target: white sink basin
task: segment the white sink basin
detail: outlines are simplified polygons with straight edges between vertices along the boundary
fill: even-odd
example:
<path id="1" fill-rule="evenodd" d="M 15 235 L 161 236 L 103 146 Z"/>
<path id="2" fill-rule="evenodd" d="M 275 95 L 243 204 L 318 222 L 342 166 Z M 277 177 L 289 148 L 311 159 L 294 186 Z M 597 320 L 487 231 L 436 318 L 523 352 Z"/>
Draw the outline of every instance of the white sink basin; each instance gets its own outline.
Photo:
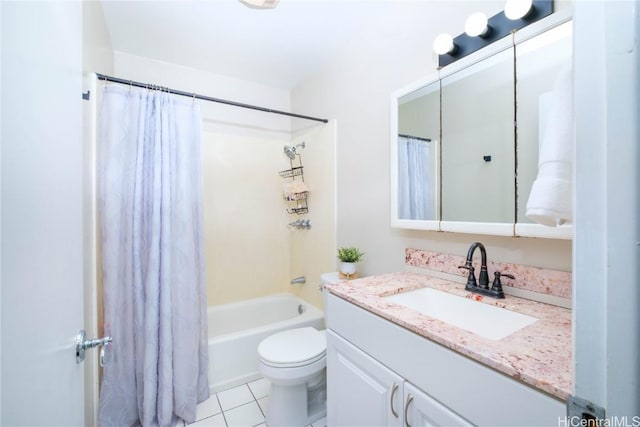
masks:
<path id="1" fill-rule="evenodd" d="M 468 299 L 430 288 L 423 288 L 416 290 L 393 295 L 383 298 L 389 301 L 407 307 L 426 315 L 492 340 L 499 340 L 535 322 L 537 318 Z"/>

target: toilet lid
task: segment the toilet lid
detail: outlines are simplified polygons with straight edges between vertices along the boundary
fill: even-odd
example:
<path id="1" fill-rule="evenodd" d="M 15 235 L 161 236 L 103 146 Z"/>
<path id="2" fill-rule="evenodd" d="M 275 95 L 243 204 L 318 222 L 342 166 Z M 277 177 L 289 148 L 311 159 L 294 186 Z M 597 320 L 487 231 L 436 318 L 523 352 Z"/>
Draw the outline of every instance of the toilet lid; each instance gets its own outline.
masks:
<path id="1" fill-rule="evenodd" d="M 325 331 L 319 331 L 311 327 L 305 327 L 288 330 L 277 333 L 263 340 L 258 347 L 258 354 L 263 361 L 269 364 L 279 366 L 298 366 L 314 362 L 324 356 L 326 352 L 326 335 Z"/>

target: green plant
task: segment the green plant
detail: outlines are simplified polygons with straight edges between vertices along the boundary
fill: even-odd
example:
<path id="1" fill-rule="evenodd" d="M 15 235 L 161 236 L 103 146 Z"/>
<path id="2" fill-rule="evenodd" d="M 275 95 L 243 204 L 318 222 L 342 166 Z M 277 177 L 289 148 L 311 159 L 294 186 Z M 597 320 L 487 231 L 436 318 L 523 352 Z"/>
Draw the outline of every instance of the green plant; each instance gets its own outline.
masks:
<path id="1" fill-rule="evenodd" d="M 338 249 L 338 253 L 337 257 L 340 261 L 345 262 L 351 262 L 355 263 L 360 261 L 364 254 L 358 248 L 354 247 L 341 247 Z"/>

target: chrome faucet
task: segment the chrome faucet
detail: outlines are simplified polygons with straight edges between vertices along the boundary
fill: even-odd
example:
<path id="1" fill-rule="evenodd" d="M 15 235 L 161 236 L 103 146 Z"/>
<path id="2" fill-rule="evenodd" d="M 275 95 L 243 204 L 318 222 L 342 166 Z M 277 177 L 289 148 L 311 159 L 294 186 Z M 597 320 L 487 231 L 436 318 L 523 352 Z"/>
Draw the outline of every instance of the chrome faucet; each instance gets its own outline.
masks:
<path id="1" fill-rule="evenodd" d="M 305 284 L 306 282 L 306 278 L 305 276 L 301 276 L 291 280 L 290 283 L 292 285 Z"/>
<path id="2" fill-rule="evenodd" d="M 497 271 L 495 273 L 495 278 L 491 287 L 489 287 L 489 280 L 487 268 L 487 259 L 486 250 L 483 244 L 479 242 L 473 242 L 468 251 L 466 261 L 464 266 L 458 267 L 469 271 L 465 290 L 500 299 L 505 298 L 500 279 L 501 277 L 508 277 L 514 279 L 514 276 L 509 274 L 503 274 Z M 476 248 L 479 248 L 481 252 L 481 268 L 478 279 L 476 282 L 475 271 L 473 264 L 473 256 Z"/>

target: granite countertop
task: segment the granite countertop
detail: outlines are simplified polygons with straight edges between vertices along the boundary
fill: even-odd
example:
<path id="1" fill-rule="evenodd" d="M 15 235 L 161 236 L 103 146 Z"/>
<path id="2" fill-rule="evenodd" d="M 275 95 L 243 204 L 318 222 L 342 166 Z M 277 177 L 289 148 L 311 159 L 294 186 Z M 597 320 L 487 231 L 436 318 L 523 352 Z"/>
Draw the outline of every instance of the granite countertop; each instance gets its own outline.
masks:
<path id="1" fill-rule="evenodd" d="M 329 292 L 390 321 L 492 368 L 563 400 L 567 400 L 572 391 L 573 381 L 571 310 L 564 308 L 507 295 L 505 299 L 498 300 L 466 291 L 463 284 L 412 272 L 399 272 L 348 281 L 326 286 Z M 425 287 L 428 287 L 535 317 L 539 320 L 499 340 L 491 340 L 427 316 L 409 308 L 394 303 L 382 297 Z"/>

